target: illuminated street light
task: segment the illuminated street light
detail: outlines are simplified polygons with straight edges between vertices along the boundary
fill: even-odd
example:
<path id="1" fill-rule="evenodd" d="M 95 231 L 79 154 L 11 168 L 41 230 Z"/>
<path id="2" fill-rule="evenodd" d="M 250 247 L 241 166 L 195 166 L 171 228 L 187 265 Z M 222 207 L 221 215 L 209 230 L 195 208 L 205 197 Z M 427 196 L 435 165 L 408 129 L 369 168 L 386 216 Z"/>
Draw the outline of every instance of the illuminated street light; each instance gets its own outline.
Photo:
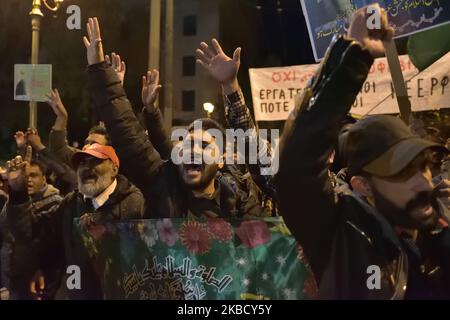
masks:
<path id="1" fill-rule="evenodd" d="M 206 112 L 207 112 L 208 116 L 208 118 L 212 116 L 211 115 L 214 111 L 215 107 L 212 103 L 208 102 L 207 102 L 203 104 L 203 107 Z"/>

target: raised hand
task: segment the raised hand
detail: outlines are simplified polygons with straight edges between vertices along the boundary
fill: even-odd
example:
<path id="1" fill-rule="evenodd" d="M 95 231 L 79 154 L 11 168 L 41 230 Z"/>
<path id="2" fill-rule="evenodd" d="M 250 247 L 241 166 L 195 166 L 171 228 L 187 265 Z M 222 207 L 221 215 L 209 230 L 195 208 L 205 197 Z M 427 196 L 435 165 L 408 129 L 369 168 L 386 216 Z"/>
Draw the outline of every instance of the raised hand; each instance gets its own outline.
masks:
<path id="1" fill-rule="evenodd" d="M 67 118 L 68 114 L 66 109 L 60 97 L 58 89 L 53 89 L 47 96 L 48 100 L 47 102 L 51 107 L 57 117 L 62 117 Z"/>
<path id="2" fill-rule="evenodd" d="M 37 130 L 34 128 L 28 128 L 26 135 L 27 141 L 28 144 L 36 151 L 40 151 L 44 149 L 45 149 L 45 144 L 44 146 L 39 135 L 38 134 Z"/>
<path id="3" fill-rule="evenodd" d="M 26 137 L 24 133 L 25 132 L 19 131 L 17 132 L 16 132 L 14 136 L 16 143 L 18 149 L 25 147 L 27 140 L 26 142 Z"/>
<path id="4" fill-rule="evenodd" d="M 155 104 L 162 86 L 159 83 L 159 71 L 155 69 L 147 72 L 147 75 L 142 77 L 142 93 L 141 91 L 142 101 L 143 105 L 147 108 L 148 111 L 152 111 L 156 108 Z"/>
<path id="5" fill-rule="evenodd" d="M 105 60 L 108 64 L 112 65 L 113 68 L 120 80 L 123 87 L 126 70 L 126 66 L 125 62 L 121 59 L 120 55 L 117 54 L 113 52 L 111 55 L 111 59 L 108 55 L 105 55 Z"/>
<path id="6" fill-rule="evenodd" d="M 367 13 L 367 6 L 356 11 L 353 15 L 348 33 L 348 37 L 355 39 L 371 53 L 374 58 L 382 56 L 384 53 L 384 46 L 383 42 L 390 42 L 394 34 L 394 29 L 389 26 L 387 12 L 377 4 L 369 5 L 377 11 L 374 14 L 380 15 L 380 20 L 381 24 L 379 29 L 369 30 L 367 26 L 367 21 L 369 17 Z"/>
<path id="7" fill-rule="evenodd" d="M 88 64 L 91 65 L 103 62 L 105 58 L 104 57 L 102 42 L 98 20 L 96 17 L 88 19 L 87 27 L 87 31 L 88 37 L 83 37 L 83 41 L 87 50 L 87 56 Z"/>
<path id="8" fill-rule="evenodd" d="M 30 292 L 33 297 L 37 300 L 42 300 L 42 295 L 45 288 L 45 279 L 43 275 L 41 270 L 37 270 L 30 282 L 29 287 Z"/>
<path id="9" fill-rule="evenodd" d="M 212 48 L 210 47 L 204 42 L 200 43 L 200 48 L 196 50 L 197 59 L 197 63 L 204 67 L 217 82 L 224 86 L 225 85 L 237 84 L 237 76 L 240 66 L 240 58 L 241 48 L 236 49 L 233 54 L 233 58 L 231 58 L 224 53 L 219 43 L 216 39 L 212 39 Z"/>
<path id="10" fill-rule="evenodd" d="M 32 146 L 27 146 L 25 157 L 23 160 L 21 156 L 17 156 L 12 160 L 7 162 L 7 174 L 6 174 L 9 186 L 12 191 L 23 191 L 27 189 L 27 182 L 29 163 L 31 162 L 32 154 Z"/>

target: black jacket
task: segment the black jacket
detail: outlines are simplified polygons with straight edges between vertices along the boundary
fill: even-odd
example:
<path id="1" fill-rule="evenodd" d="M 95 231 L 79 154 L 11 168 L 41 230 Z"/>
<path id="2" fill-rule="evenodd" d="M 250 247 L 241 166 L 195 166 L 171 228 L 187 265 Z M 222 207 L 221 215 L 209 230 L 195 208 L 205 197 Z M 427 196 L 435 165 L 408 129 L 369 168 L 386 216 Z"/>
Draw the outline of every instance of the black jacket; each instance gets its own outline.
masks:
<path id="1" fill-rule="evenodd" d="M 253 179 L 252 175 L 248 171 L 245 165 L 227 164 L 217 173 L 217 180 L 226 179 L 220 183 L 227 188 L 232 187 L 232 193 L 223 196 L 242 200 L 239 202 L 247 207 L 242 209 L 249 215 L 254 215 L 258 216 L 271 214 L 271 210 L 265 210 L 262 205 L 263 203 L 263 194 Z M 143 108 L 142 114 L 150 141 L 158 152 L 163 160 L 170 160 L 171 152 L 173 148 L 171 141 L 163 126 L 162 115 L 158 107 L 148 112 L 147 108 Z"/>
<path id="2" fill-rule="evenodd" d="M 158 152 L 163 160 L 170 160 L 171 152 L 173 148 L 173 145 L 168 134 L 165 129 L 163 125 L 163 119 L 162 114 L 159 108 L 155 108 L 150 111 L 144 107 L 142 111 L 142 117 L 145 123 L 145 127 L 146 127 L 149 138 L 154 147 Z"/>
<path id="3" fill-rule="evenodd" d="M 72 169 L 72 167 L 59 160 L 53 152 L 47 148 L 45 148 L 42 150 L 37 152 L 36 155 L 37 159 L 43 163 L 51 172 L 54 176 L 52 182 L 55 187 L 59 189 L 62 195 L 65 195 L 75 190 L 77 185 L 77 179 L 75 170 Z"/>
<path id="4" fill-rule="evenodd" d="M 192 192 L 185 186 L 179 174 L 178 167 L 171 162 L 163 160 L 138 121 L 124 90 L 113 69 L 106 63 L 89 66 L 88 73 L 91 93 L 98 113 L 104 121 L 109 135 L 121 161 L 121 167 L 122 171 L 144 194 L 149 211 L 148 215 L 153 218 L 164 217 L 182 217 L 187 215 L 189 211 L 194 212 L 200 212 L 197 201 L 190 201 Z M 218 216 L 242 216 L 256 212 L 261 215 L 263 210 L 257 202 L 249 202 L 236 192 L 234 187 L 228 183 L 228 179 L 223 179 L 218 175 L 215 182 L 220 184 L 221 190 L 220 207 L 216 207 L 214 214 Z M 167 140 L 161 140 L 166 141 L 161 148 L 164 153 L 168 152 Z"/>
<path id="5" fill-rule="evenodd" d="M 4 240 L 1 246 L 1 251 L 0 256 L 1 262 L 1 273 L 2 285 L 9 289 L 11 300 L 21 299 L 20 300 L 32 298 L 29 291 L 29 284 L 34 274 L 38 269 L 36 256 L 33 256 L 35 252 L 32 247 L 16 242 L 9 229 L 7 222 L 7 211 L 8 203 L 3 208 L 0 217 L 0 231 Z M 31 210 L 33 214 L 37 214 L 55 209 L 63 200 L 58 189 L 48 184 L 44 190 L 34 195 L 31 199 Z M 48 274 L 43 270 L 46 277 L 47 286 L 45 292 L 46 295 L 52 295 L 55 291 L 53 284 L 55 283 L 53 274 Z"/>
<path id="6" fill-rule="evenodd" d="M 423 282 L 431 295 L 426 297 L 448 297 L 450 286 L 448 280 L 449 273 L 450 237 L 448 227 L 435 234 L 422 235 L 423 244 L 421 254 L 433 265 L 441 268 L 436 272 L 424 273 L 420 271 L 420 263 L 416 263 L 410 246 L 394 230 L 384 217 L 362 199 L 349 190 L 342 192 L 335 198 L 335 192 L 329 177 L 327 159 L 337 141 L 340 122 L 349 111 L 367 76 L 373 60 L 368 51 L 362 49 L 359 44 L 340 38 L 331 48 L 311 87 L 305 91 L 302 103 L 296 108 L 292 118 L 287 122 L 281 143 L 280 156 L 280 168 L 276 180 L 282 213 L 289 228 L 302 246 L 310 260 L 313 271 L 319 284 L 321 298 L 346 299 L 399 299 L 411 297 L 408 290 L 411 283 L 418 283 L 417 279 Z M 381 270 L 381 289 L 370 290 L 366 284 L 371 275 L 369 266 L 379 266 Z"/>
<path id="7" fill-rule="evenodd" d="M 81 290 L 67 290 L 67 296 L 72 299 L 101 299 L 102 295 L 99 278 L 96 273 L 87 252 L 84 248 L 82 241 L 74 227 L 74 219 L 79 217 L 86 213 L 98 213 L 102 221 L 112 221 L 136 219 L 142 219 L 144 211 L 144 200 L 141 192 L 124 177 L 119 175 L 117 179 L 117 187 L 103 206 L 95 211 L 89 199 L 85 201 L 83 196 L 76 190 L 65 197 L 59 206 L 48 211 L 43 211 L 33 214 L 29 197 L 23 192 L 12 192 L 6 209 L 10 228 L 17 242 L 26 245 L 32 246 L 40 262 L 46 264 L 38 266 L 47 269 L 62 270 L 64 274 L 68 266 L 73 265 L 79 266 L 81 270 Z M 64 280 L 62 286 L 66 289 Z"/>

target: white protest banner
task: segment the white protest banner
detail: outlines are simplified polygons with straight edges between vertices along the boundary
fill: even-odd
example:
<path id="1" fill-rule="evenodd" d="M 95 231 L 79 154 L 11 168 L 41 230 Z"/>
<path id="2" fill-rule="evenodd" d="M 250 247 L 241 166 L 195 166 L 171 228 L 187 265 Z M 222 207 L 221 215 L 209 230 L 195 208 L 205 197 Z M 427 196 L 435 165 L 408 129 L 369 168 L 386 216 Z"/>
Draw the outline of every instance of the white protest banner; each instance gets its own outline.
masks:
<path id="1" fill-rule="evenodd" d="M 14 100 L 44 102 L 49 99 L 45 96 L 51 92 L 52 74 L 52 65 L 48 64 L 16 64 L 14 67 Z"/>
<path id="2" fill-rule="evenodd" d="M 297 93 L 301 93 L 319 65 L 310 65 L 274 68 L 250 69 L 250 77 L 255 117 L 256 121 L 267 121 L 286 120 L 290 112 L 294 107 L 294 98 Z M 399 56 L 402 71 L 405 79 L 409 98 L 412 105 L 412 111 L 424 111 L 450 107 L 450 52 L 420 74 L 414 66 L 407 55 Z M 385 57 L 375 60 L 368 77 L 350 112 L 357 115 L 378 114 L 394 114 L 399 113 L 398 105 L 396 100 L 388 64 Z"/>
<path id="3" fill-rule="evenodd" d="M 441 109 L 450 107 L 450 52 L 421 73 L 415 68 L 407 55 L 400 56 L 400 64 L 404 75 L 408 96 L 411 102 L 413 112 Z M 392 114 L 399 113 L 398 105 L 396 100 L 392 82 L 386 58 L 382 58 L 375 61 L 370 72 L 369 76 L 356 100 L 351 112 L 358 115 L 375 114 Z"/>
<path id="4" fill-rule="evenodd" d="M 317 68 L 316 64 L 311 65 L 254 69 L 249 69 L 250 78 L 255 116 L 256 121 L 269 121 L 286 120 L 289 114 L 294 107 L 294 97 L 302 91 L 307 85 L 309 80 L 314 74 Z"/>

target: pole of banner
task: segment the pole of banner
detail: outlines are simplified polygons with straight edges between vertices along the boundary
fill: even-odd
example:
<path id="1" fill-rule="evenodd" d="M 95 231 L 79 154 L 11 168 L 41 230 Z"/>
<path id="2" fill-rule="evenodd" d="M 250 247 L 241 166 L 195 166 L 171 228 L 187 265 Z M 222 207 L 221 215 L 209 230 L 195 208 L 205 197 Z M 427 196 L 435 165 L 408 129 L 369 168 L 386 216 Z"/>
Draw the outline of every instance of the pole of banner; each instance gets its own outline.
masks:
<path id="1" fill-rule="evenodd" d="M 160 29 L 161 19 L 161 0 L 150 0 L 150 21 L 149 44 L 149 51 L 148 66 L 148 70 L 156 69 L 160 70 L 160 35 L 161 27 Z"/>
<path id="2" fill-rule="evenodd" d="M 174 36 L 173 32 L 174 26 L 174 0 L 165 0 L 164 35 L 164 52 L 163 56 L 164 66 L 164 126 L 167 131 L 170 132 L 173 122 L 173 68 L 174 46 L 173 42 L 174 40 Z"/>
<path id="3" fill-rule="evenodd" d="M 30 11 L 32 30 L 32 43 L 31 64 L 35 65 L 39 63 L 39 37 L 41 21 L 43 14 L 40 9 L 41 4 L 41 0 L 33 0 L 33 7 L 31 13 Z M 30 101 L 29 106 L 29 128 L 37 128 L 37 101 Z"/>
<path id="4" fill-rule="evenodd" d="M 152 70 L 155 69 L 160 70 L 160 47 L 161 41 L 160 37 L 161 29 L 161 0 L 150 0 L 150 10 L 149 45 L 148 70 Z M 156 105 L 159 105 L 159 98 L 156 102 Z"/>
<path id="5" fill-rule="evenodd" d="M 411 112 L 411 103 L 408 97 L 408 94 L 401 67 L 396 45 L 394 39 L 389 42 L 385 42 L 384 46 L 385 46 L 386 55 L 390 70 L 393 83 L 402 120 L 407 124 L 409 124 Z"/>

